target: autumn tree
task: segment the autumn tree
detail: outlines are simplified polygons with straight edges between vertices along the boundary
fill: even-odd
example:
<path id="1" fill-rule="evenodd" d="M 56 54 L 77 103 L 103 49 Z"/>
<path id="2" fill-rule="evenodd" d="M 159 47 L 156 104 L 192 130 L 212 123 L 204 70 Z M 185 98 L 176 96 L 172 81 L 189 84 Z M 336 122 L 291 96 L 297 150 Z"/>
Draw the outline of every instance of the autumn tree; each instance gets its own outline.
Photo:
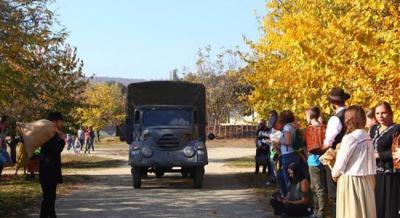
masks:
<path id="1" fill-rule="evenodd" d="M 31 0 L 27 1 L 17 0 L 1 0 L 0 5 L 0 104 L 2 112 L 23 121 L 30 121 L 34 119 L 43 118 L 49 111 L 58 110 L 65 114 L 67 118 L 71 118 L 71 111 L 81 103 L 81 94 L 84 90 L 87 82 L 82 72 L 82 61 L 76 57 L 76 50 L 65 42 L 67 35 L 60 24 L 56 23 L 55 15 L 49 8 L 50 0 Z"/>
<path id="2" fill-rule="evenodd" d="M 99 137 L 99 131 L 110 125 L 116 126 L 121 124 L 125 118 L 125 113 L 124 108 L 125 102 L 125 98 L 121 91 L 123 91 L 120 84 L 114 83 L 108 84 L 104 83 L 104 84 L 99 83 L 88 86 L 84 94 L 84 106 L 77 109 L 75 115 L 82 125 L 86 127 L 91 127 L 96 130 Z M 98 140 L 100 139 L 98 136 Z"/>
<path id="3" fill-rule="evenodd" d="M 242 82 L 246 81 L 241 76 L 240 64 L 238 63 L 238 59 L 231 50 L 224 50 L 222 51 L 214 57 L 210 47 L 207 47 L 198 51 L 198 59 L 196 64 L 197 68 L 194 72 L 185 73 L 183 80 L 193 82 L 205 84 L 206 92 L 206 101 L 208 125 L 212 126 L 215 128 L 219 123 L 228 121 L 231 112 L 235 110 L 243 110 L 244 104 L 241 98 L 244 94 L 244 92 L 248 86 Z"/>
<path id="4" fill-rule="evenodd" d="M 360 104 L 366 108 L 376 105 L 378 101 L 387 100 L 396 108 L 400 108 L 400 99 L 396 96 L 399 92 L 400 76 L 400 28 L 399 13 L 400 5 L 399 1 L 389 0 L 325 0 L 321 1 L 313 0 L 271 0 L 267 5 L 269 13 L 262 20 L 263 37 L 258 42 L 249 42 L 253 52 L 249 62 L 250 71 L 247 75 L 247 80 L 255 88 L 248 100 L 258 112 L 262 112 L 274 109 L 278 110 L 290 109 L 301 115 L 305 108 L 316 105 L 322 107 L 327 114 L 331 112 L 326 96 L 332 87 L 339 86 L 343 88 L 352 95 L 349 104 Z M 396 113 L 398 119 L 400 114 Z"/>

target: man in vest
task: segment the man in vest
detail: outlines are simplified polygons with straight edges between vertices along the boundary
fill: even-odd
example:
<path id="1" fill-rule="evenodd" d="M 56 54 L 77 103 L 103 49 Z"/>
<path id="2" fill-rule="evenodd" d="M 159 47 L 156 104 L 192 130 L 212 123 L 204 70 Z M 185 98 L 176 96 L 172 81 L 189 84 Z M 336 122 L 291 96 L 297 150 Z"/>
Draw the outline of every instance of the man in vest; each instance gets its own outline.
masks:
<path id="1" fill-rule="evenodd" d="M 346 108 L 345 101 L 349 99 L 350 95 L 344 92 L 343 88 L 333 88 L 329 93 L 328 98 L 329 102 L 334 106 L 335 110 L 334 114 L 329 118 L 328 122 L 324 142 L 324 150 L 330 148 L 335 149 L 336 145 L 340 144 L 342 139 L 345 134 L 346 130 L 344 122 L 344 116 Z M 328 194 L 329 198 L 333 200 L 333 218 L 336 216 L 336 183 L 332 180 L 331 171 L 329 167 L 325 166 L 327 182 L 327 186 Z"/>

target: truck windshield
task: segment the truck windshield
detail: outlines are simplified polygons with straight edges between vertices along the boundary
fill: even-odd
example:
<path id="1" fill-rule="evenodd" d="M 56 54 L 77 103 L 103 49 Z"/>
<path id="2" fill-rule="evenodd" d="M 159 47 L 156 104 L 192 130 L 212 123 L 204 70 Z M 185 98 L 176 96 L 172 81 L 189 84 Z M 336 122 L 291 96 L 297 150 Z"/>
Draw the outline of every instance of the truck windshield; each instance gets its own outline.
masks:
<path id="1" fill-rule="evenodd" d="M 192 125 L 193 119 L 193 111 L 190 109 L 154 109 L 152 110 L 148 110 L 144 111 L 143 116 L 143 122 L 144 126 L 188 126 Z"/>

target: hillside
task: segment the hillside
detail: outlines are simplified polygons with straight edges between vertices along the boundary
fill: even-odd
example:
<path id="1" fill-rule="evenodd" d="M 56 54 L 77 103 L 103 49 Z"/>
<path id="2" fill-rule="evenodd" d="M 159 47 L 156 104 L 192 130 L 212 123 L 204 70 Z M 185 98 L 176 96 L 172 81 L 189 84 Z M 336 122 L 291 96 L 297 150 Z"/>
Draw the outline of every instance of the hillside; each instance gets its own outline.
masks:
<path id="1" fill-rule="evenodd" d="M 129 79 L 125 78 L 107 77 L 94 77 L 94 78 L 90 80 L 90 82 L 95 83 L 104 83 L 115 82 L 120 83 L 126 86 L 132 83 L 142 82 L 146 80 L 138 79 Z"/>

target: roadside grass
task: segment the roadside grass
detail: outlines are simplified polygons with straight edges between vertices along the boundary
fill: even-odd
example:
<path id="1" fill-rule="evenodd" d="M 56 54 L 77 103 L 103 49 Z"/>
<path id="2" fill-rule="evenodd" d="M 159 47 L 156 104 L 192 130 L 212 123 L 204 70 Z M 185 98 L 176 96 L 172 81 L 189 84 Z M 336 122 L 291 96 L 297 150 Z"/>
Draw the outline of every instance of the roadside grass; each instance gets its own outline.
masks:
<path id="1" fill-rule="evenodd" d="M 225 160 L 226 162 L 225 166 L 240 168 L 250 168 L 254 169 L 255 161 L 254 163 L 255 159 L 254 156 L 246 156 L 248 157 L 234 158 Z"/>
<path id="2" fill-rule="evenodd" d="M 39 200 L 41 195 L 41 191 L 40 186 L 38 182 L 26 181 L 25 176 L 21 175 L 15 176 L 7 175 L 3 175 L 0 184 L 0 217 L 25 217 L 27 210 L 36 205 Z"/>
<path id="3" fill-rule="evenodd" d="M 229 138 L 231 139 L 222 139 L 208 140 L 206 143 L 206 144 L 208 148 L 221 147 L 255 147 L 254 143 L 254 138 L 237 138 L 239 139 L 233 138 Z"/>
<path id="4" fill-rule="evenodd" d="M 125 143 L 127 142 L 121 142 L 119 139 L 119 137 L 105 137 L 100 139 L 102 140 L 99 142 L 96 141 L 94 146 L 95 150 L 95 152 L 99 151 L 105 154 L 112 155 L 120 155 L 128 157 L 128 151 L 129 149 L 127 144 Z"/>
<path id="5" fill-rule="evenodd" d="M 97 156 L 91 155 L 87 155 L 63 154 L 62 159 L 62 171 L 66 174 L 77 174 L 82 171 L 98 170 L 103 169 L 111 168 L 115 168 L 121 165 L 126 164 L 126 162 L 122 160 L 108 158 L 108 157 Z"/>
<path id="6" fill-rule="evenodd" d="M 128 146 L 127 146 L 126 142 L 121 141 L 120 142 L 119 137 L 102 137 L 99 143 L 96 138 L 95 149 L 97 148 L 102 149 L 127 149 Z"/>
<path id="7" fill-rule="evenodd" d="M 41 196 L 41 188 L 39 182 L 38 175 L 33 179 L 29 181 L 25 180 L 25 175 L 20 175 L 6 174 L 1 176 L 0 185 L 0 217 L 27 217 L 31 211 L 37 212 L 40 204 Z M 87 175 L 67 175 L 77 173 L 83 170 L 92 170 L 116 167 L 120 165 L 123 161 L 109 158 L 85 155 L 63 154 L 62 157 L 62 163 L 63 171 L 66 175 L 63 176 L 63 184 L 60 184 L 57 189 L 58 196 L 66 195 L 72 191 L 78 189 L 92 181 L 93 177 Z"/>
<path id="8" fill-rule="evenodd" d="M 40 203 L 42 194 L 38 176 L 33 179 L 28 181 L 25 179 L 25 175 L 3 175 L 0 184 L 0 217 L 25 217 L 35 208 L 39 208 Z M 76 189 L 84 185 L 90 180 L 90 176 L 64 176 L 63 180 L 63 184 L 58 186 L 57 191 L 58 196 L 67 194 Z"/>

